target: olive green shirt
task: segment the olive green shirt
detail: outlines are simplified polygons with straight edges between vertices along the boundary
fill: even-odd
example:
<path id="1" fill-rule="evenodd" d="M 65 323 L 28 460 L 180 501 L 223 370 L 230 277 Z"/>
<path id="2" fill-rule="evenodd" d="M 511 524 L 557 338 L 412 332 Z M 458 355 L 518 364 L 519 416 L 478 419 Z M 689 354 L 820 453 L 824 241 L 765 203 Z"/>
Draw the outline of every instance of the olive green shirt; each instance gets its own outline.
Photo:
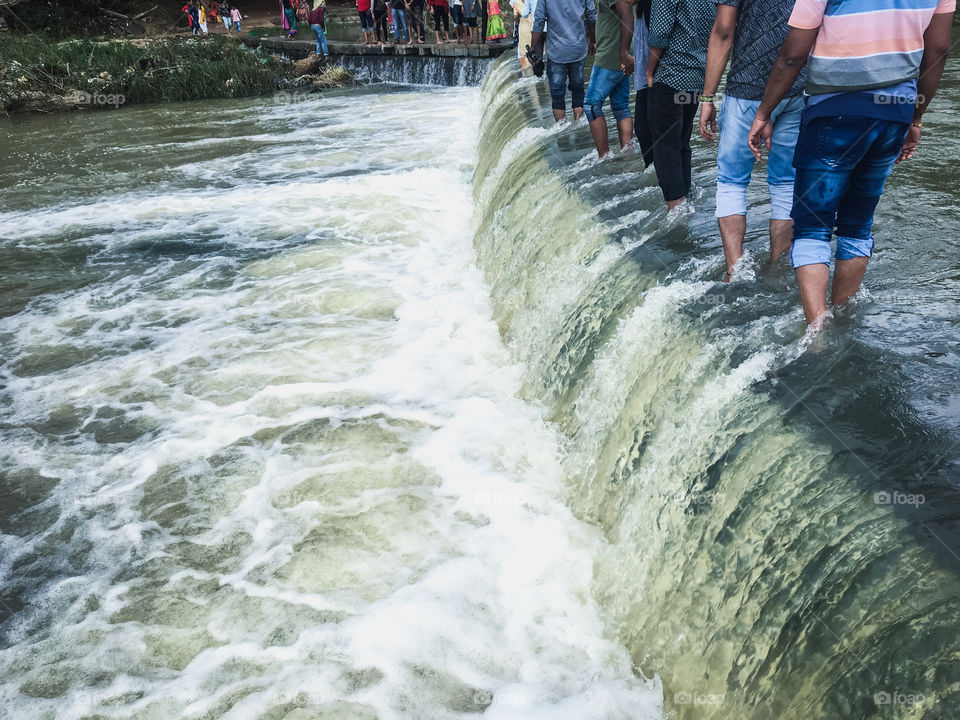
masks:
<path id="1" fill-rule="evenodd" d="M 597 13 L 596 34 L 597 48 L 593 66 L 615 71 L 620 70 L 621 63 L 619 55 L 621 35 L 620 19 L 615 9 L 615 4 L 620 0 L 597 0 Z"/>

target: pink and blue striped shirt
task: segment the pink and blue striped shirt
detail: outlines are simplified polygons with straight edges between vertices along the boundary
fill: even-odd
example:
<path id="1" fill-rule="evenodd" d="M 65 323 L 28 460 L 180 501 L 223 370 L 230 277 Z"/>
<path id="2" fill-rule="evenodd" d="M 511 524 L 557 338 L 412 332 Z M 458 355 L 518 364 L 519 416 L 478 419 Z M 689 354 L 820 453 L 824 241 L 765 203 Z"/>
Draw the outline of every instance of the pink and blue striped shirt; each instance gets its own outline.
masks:
<path id="1" fill-rule="evenodd" d="M 809 58 L 806 91 L 809 95 L 885 88 L 918 78 L 923 49 L 923 35 L 934 14 L 955 12 L 956 0 L 797 0 L 788 25 L 800 29 L 819 29 L 817 40 Z"/>

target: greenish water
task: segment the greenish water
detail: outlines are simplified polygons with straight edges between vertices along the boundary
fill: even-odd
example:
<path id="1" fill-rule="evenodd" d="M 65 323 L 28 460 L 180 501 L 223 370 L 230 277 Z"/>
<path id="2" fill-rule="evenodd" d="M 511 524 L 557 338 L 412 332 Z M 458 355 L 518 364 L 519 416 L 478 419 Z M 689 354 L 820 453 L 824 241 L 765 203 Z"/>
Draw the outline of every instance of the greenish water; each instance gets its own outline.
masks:
<path id="1" fill-rule="evenodd" d="M 791 272 L 784 262 L 765 272 L 767 199 L 762 180 L 750 188 L 746 268 L 733 283 L 724 286 L 721 245 L 712 212 L 715 148 L 694 142 L 694 190 L 689 208 L 677 217 L 666 217 L 657 183 L 631 149 L 600 163 L 583 126 L 554 127 L 543 85 L 495 72 L 487 79 L 480 160 L 475 180 L 478 261 L 493 292 L 494 314 L 507 345 L 526 367 L 523 396 L 540 401 L 563 432 L 572 506 L 578 516 L 603 528 L 608 542 L 596 563 L 596 594 L 638 667 L 663 679 L 665 707 L 678 718 L 952 718 L 960 714 L 957 668 L 960 485 L 958 329 L 960 289 L 955 128 L 960 102 L 960 78 L 952 60 L 939 95 L 927 117 L 921 155 L 894 172 L 877 214 L 877 247 L 863 292 L 812 345 L 808 343 Z"/>

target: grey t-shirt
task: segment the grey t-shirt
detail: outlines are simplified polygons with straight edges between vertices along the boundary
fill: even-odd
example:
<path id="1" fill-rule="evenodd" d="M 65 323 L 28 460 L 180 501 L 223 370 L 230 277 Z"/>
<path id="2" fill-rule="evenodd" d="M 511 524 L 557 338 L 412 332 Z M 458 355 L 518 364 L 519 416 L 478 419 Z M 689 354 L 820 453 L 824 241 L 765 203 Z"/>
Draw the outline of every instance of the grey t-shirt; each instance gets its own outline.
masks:
<path id="1" fill-rule="evenodd" d="M 716 0 L 716 4 L 738 8 L 738 14 L 730 67 L 725 91 L 727 95 L 746 100 L 761 100 L 769 77 L 788 32 L 788 21 L 796 0 Z M 805 85 L 806 71 L 805 66 L 786 97 L 794 97 L 802 93 Z"/>
<path id="2" fill-rule="evenodd" d="M 587 36 L 584 22 L 596 25 L 597 13 L 594 0 L 538 0 L 534 13 L 532 32 L 544 32 L 545 24 L 549 24 L 546 43 L 546 57 L 554 62 L 561 63 L 569 63 L 583 61 L 587 54 Z"/>

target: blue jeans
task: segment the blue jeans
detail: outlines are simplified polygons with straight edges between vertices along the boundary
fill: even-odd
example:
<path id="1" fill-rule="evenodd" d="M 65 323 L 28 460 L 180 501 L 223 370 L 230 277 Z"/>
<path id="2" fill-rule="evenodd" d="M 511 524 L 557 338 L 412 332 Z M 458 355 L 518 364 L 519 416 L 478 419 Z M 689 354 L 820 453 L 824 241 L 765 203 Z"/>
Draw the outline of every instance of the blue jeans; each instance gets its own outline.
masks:
<path id="1" fill-rule="evenodd" d="M 614 116 L 617 121 L 631 117 L 631 113 L 629 101 L 631 76 L 626 75 L 620 70 L 611 70 L 594 66 L 591 72 L 590 80 L 585 97 L 584 112 L 589 122 L 603 117 L 603 103 L 608 96 L 611 101 L 611 106 Z"/>
<path id="2" fill-rule="evenodd" d="M 398 42 L 405 42 L 409 40 L 409 36 L 406 21 L 406 11 L 403 9 L 394 9 L 393 14 L 395 29 L 395 40 Z"/>
<path id="3" fill-rule="evenodd" d="M 725 96 L 718 117 L 720 133 L 717 163 L 716 217 L 746 215 L 746 192 L 756 160 L 748 145 L 747 139 L 760 102 Z M 795 173 L 793 158 L 799 132 L 803 105 L 803 96 L 783 99 L 771 115 L 774 126 L 772 145 L 767 164 L 767 179 L 771 205 L 771 220 L 789 220 L 793 201 Z"/>
<path id="4" fill-rule="evenodd" d="M 546 68 L 552 102 L 553 110 L 566 110 L 565 98 L 568 85 L 572 95 L 572 108 L 582 108 L 584 103 L 584 87 L 583 74 L 584 60 L 568 63 L 556 62 L 547 57 Z"/>
<path id="5" fill-rule="evenodd" d="M 326 56 L 328 53 L 328 48 L 325 33 L 321 26 L 317 24 L 312 24 L 311 27 L 315 34 L 317 39 L 316 50 L 316 54 Z"/>
<path id="6" fill-rule="evenodd" d="M 794 161 L 797 170 L 792 215 L 794 222 L 793 244 L 791 258 L 794 267 L 816 264 L 831 264 L 831 236 L 836 228 L 837 240 L 836 260 L 843 260 L 872 256 L 874 241 L 871 231 L 874 213 L 887 179 L 900 152 L 909 127 L 906 123 L 856 117 L 818 117 L 801 126 Z"/>

